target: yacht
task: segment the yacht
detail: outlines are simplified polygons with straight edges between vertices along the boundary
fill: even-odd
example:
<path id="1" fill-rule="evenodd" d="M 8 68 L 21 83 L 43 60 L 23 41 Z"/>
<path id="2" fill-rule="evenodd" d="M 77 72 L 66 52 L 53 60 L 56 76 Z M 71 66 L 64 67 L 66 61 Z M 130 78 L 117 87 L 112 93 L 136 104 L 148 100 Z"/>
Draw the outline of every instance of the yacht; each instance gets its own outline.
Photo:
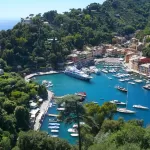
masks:
<path id="1" fill-rule="evenodd" d="M 69 66 L 69 68 L 68 66 L 64 72 L 65 74 L 73 77 L 79 79 L 83 80 L 88 81 L 92 79 L 92 77 L 86 74 L 82 71 L 78 70 L 75 66 Z"/>
<path id="2" fill-rule="evenodd" d="M 117 108 L 117 112 L 129 114 L 133 114 L 137 112 L 130 110 L 129 110 L 125 108 Z"/>
<path id="3" fill-rule="evenodd" d="M 115 87 L 119 90 L 123 92 L 127 92 L 128 91 L 124 88 L 119 86 Z"/>
<path id="4" fill-rule="evenodd" d="M 148 110 L 150 108 L 140 105 L 133 105 L 134 108 L 144 109 Z"/>
<path id="5" fill-rule="evenodd" d="M 49 125 L 54 126 L 60 126 L 60 124 L 58 123 L 49 123 Z"/>
<path id="6" fill-rule="evenodd" d="M 140 80 L 136 79 L 138 80 L 133 80 L 138 83 L 142 83 L 144 81 Z"/>
<path id="7" fill-rule="evenodd" d="M 77 130 L 74 128 L 70 128 L 69 127 L 68 132 L 75 133 Z"/>
<path id="8" fill-rule="evenodd" d="M 135 85 L 135 83 L 133 82 L 127 82 L 130 84 Z"/>
<path id="9" fill-rule="evenodd" d="M 54 129 L 59 129 L 61 127 L 57 126 L 50 126 L 47 128 Z"/>
<path id="10" fill-rule="evenodd" d="M 58 135 L 51 135 L 51 137 L 58 137 Z"/>
<path id="11" fill-rule="evenodd" d="M 107 73 L 109 72 L 105 69 L 100 70 L 105 73 Z"/>
<path id="12" fill-rule="evenodd" d="M 79 136 L 78 133 L 72 133 L 71 136 L 75 137 Z"/>
<path id="13" fill-rule="evenodd" d="M 60 131 L 58 130 L 51 130 L 52 133 L 58 133 Z"/>
<path id="14" fill-rule="evenodd" d="M 118 101 L 119 100 L 113 100 L 109 101 L 110 103 L 118 105 L 126 105 L 126 103 Z"/>
<path id="15" fill-rule="evenodd" d="M 62 107 L 63 108 L 57 108 L 58 111 L 64 111 L 66 109 Z"/>
<path id="16" fill-rule="evenodd" d="M 75 93 L 75 95 L 82 96 L 82 97 L 86 97 L 86 92 L 77 92 L 79 93 Z"/>
<path id="17" fill-rule="evenodd" d="M 142 87 L 148 90 L 150 90 L 150 84 L 146 84 L 148 85 L 146 85 Z"/>

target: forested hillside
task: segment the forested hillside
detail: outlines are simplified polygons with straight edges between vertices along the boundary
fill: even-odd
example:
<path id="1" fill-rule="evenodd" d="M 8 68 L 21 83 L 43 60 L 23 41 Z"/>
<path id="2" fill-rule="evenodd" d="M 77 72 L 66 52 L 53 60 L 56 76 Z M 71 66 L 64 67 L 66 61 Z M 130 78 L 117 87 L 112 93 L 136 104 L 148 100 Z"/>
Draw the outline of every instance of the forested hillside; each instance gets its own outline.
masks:
<path id="1" fill-rule="evenodd" d="M 68 54 L 70 54 L 71 50 L 75 48 L 82 50 L 83 45 L 89 44 L 92 45 L 98 45 L 102 43 L 111 43 L 112 37 L 115 35 L 126 35 L 132 33 L 138 29 L 143 29 L 147 24 L 148 19 L 150 15 L 150 0 L 106 0 L 102 5 L 95 3 L 90 4 L 84 9 L 72 9 L 68 12 L 64 12 L 63 14 L 58 14 L 57 11 L 50 11 L 43 14 L 43 16 L 39 14 L 32 18 L 32 24 L 24 24 L 22 19 L 12 30 L 2 31 L 0 33 L 0 43 L 1 47 L 0 56 L 7 64 L 6 70 L 18 70 L 25 72 L 36 71 L 34 70 L 53 67 L 57 67 L 57 63 L 64 62 Z M 49 25 L 43 23 L 46 21 L 49 22 Z M 31 14 L 29 18 L 32 16 Z"/>

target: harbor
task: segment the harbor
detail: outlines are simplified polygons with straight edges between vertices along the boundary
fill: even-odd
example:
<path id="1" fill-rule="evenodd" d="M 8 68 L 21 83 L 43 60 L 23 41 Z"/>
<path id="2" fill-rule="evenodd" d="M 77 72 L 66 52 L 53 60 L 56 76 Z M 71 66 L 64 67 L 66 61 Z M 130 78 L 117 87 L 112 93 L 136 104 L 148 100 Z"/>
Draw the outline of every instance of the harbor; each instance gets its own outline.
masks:
<path id="1" fill-rule="evenodd" d="M 86 96 L 85 103 L 92 102 L 102 105 L 105 102 L 111 101 L 113 103 L 117 103 L 119 112 L 115 116 L 114 120 L 122 116 L 125 120 L 136 119 L 140 119 L 144 120 L 144 125 L 146 126 L 150 123 L 149 119 L 150 111 L 145 108 L 150 108 L 149 98 L 150 96 L 150 91 L 142 87 L 147 84 L 148 80 L 142 78 L 141 80 L 140 76 L 134 75 L 129 74 L 123 70 L 121 66 L 117 65 L 119 67 L 113 67 L 113 65 L 105 64 L 101 64 L 96 67 L 101 70 L 104 69 L 109 72 L 101 71 L 100 75 L 95 74 L 91 73 L 92 79 L 88 82 L 74 78 L 63 73 L 43 76 L 37 76 L 35 81 L 41 84 L 43 80 L 51 81 L 53 83 L 53 87 L 48 87 L 48 89 L 54 92 L 57 97 L 63 96 L 67 94 L 73 94 L 82 92 L 86 92 Z M 54 121 L 52 116 L 57 116 L 59 113 L 59 111 L 56 104 L 55 104 L 49 108 L 41 126 L 40 130 L 45 131 L 49 134 L 60 137 L 66 139 L 71 143 L 75 143 L 76 141 L 75 137 L 71 135 L 68 131 L 70 127 L 61 122 L 59 128 L 52 127 L 56 131 L 50 132 L 52 131 L 48 127 L 49 121 Z M 121 78 L 125 81 L 120 81 Z M 115 88 L 119 86 L 119 89 Z M 134 105 L 139 105 L 135 107 Z"/>

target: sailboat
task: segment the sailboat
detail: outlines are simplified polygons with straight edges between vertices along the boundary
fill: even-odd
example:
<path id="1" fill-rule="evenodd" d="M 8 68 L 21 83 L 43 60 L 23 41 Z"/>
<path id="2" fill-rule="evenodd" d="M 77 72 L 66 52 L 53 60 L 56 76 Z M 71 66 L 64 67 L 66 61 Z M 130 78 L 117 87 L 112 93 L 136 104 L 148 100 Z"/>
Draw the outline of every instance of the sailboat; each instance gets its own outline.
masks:
<path id="1" fill-rule="evenodd" d="M 128 101 L 126 101 L 126 107 L 124 108 L 117 108 L 117 112 L 121 113 L 130 114 L 135 114 L 137 112 L 127 109 L 127 105 Z M 127 84 L 127 90 L 128 88 L 128 82 Z M 127 100 L 128 98 L 128 92 L 127 94 Z"/>

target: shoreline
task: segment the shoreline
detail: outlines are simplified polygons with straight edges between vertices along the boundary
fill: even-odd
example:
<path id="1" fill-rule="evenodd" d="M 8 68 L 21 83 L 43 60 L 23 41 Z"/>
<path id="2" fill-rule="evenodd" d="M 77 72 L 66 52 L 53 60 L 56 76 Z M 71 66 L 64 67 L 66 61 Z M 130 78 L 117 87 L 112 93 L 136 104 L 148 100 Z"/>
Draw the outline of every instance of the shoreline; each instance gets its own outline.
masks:
<path id="1" fill-rule="evenodd" d="M 47 75 L 52 74 L 57 74 L 61 72 L 55 71 L 50 71 L 48 72 L 38 72 L 30 74 L 25 76 L 24 78 L 27 82 L 30 78 L 37 76 Z"/>

